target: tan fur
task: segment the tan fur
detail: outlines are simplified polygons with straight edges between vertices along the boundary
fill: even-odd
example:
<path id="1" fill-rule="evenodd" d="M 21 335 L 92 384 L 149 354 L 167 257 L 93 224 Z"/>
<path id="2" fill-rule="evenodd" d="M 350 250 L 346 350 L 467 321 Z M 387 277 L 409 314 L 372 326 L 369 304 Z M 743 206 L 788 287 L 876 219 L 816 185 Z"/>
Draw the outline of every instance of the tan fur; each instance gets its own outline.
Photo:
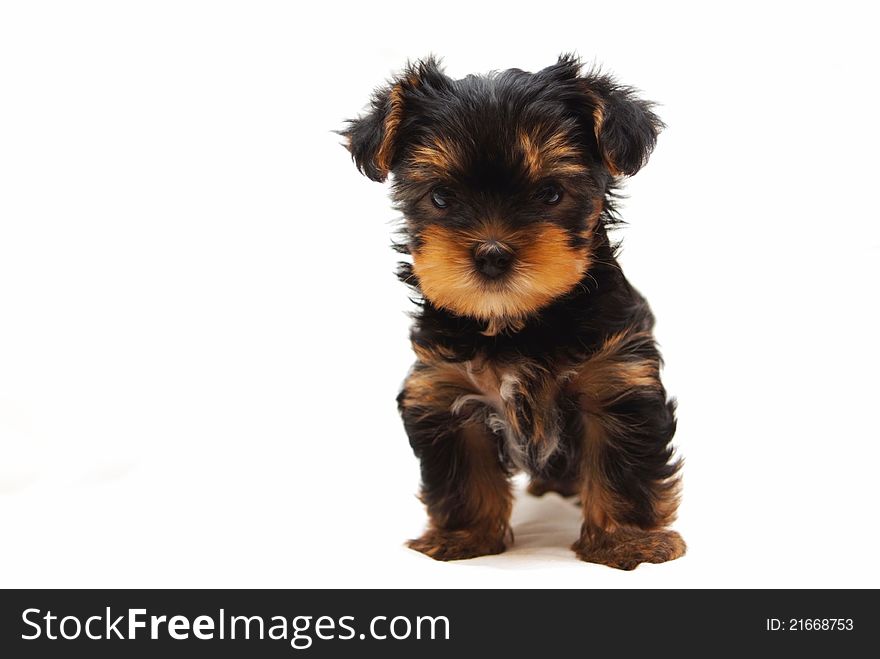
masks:
<path id="1" fill-rule="evenodd" d="M 581 494 L 584 520 L 584 533 L 593 536 L 600 533 L 612 532 L 619 525 L 616 520 L 618 507 L 615 495 L 608 485 L 601 468 L 602 455 L 607 437 L 604 429 L 597 419 L 588 415 L 585 420 L 585 439 L 583 472 L 584 476 Z"/>
<path id="2" fill-rule="evenodd" d="M 403 401 L 405 406 L 424 409 L 426 413 L 432 413 L 437 411 L 448 412 L 452 410 L 458 398 L 464 395 L 479 393 L 468 380 L 461 365 L 439 360 L 429 364 L 417 364 L 408 377 L 405 384 Z"/>
<path id="3" fill-rule="evenodd" d="M 585 169 L 579 152 L 565 133 L 540 130 L 531 133 L 520 131 L 519 136 L 519 146 L 523 156 L 529 178 L 534 181 L 556 176 L 561 177 L 572 174 L 582 173 Z"/>
<path id="4" fill-rule="evenodd" d="M 632 570 L 642 563 L 661 563 L 679 558 L 686 552 L 686 544 L 677 532 L 665 529 L 647 530 L 624 527 L 610 533 L 598 535 L 592 538 L 583 535 L 571 546 L 580 559 L 588 562 L 597 563 L 624 570 Z"/>
<path id="5" fill-rule="evenodd" d="M 461 166 L 461 156 L 458 147 L 450 140 L 438 137 L 430 144 L 415 145 L 410 151 L 408 158 L 407 177 L 415 181 L 420 181 L 441 179 Z"/>
<path id="6" fill-rule="evenodd" d="M 660 389 L 659 364 L 656 360 L 647 360 L 634 357 L 628 349 L 633 343 L 651 339 L 650 332 L 620 332 L 606 339 L 602 347 L 592 355 L 571 380 L 570 387 L 580 394 L 582 402 L 587 410 L 596 413 L 600 412 L 602 408 L 637 388 Z"/>
<path id="7" fill-rule="evenodd" d="M 594 121 L 594 131 L 598 147 L 607 168 L 613 176 L 620 176 L 621 172 L 614 163 L 614 154 L 609 152 L 604 146 L 601 137 L 601 133 L 605 118 L 605 112 L 604 101 L 594 93 L 588 92 L 590 98 L 594 105 L 593 117 Z"/>
<path id="8" fill-rule="evenodd" d="M 511 512 L 512 500 L 510 484 L 500 465 L 496 443 L 483 425 L 475 423 L 468 423 L 463 427 L 461 441 L 465 444 L 468 455 L 467 472 L 466 476 L 468 497 L 466 508 L 474 519 L 483 520 L 490 529 L 502 536 L 506 533 L 508 520 Z"/>
<path id="9" fill-rule="evenodd" d="M 389 96 L 390 109 L 384 121 L 384 129 L 381 143 L 376 155 L 375 162 L 377 169 L 386 175 L 390 171 L 398 128 L 403 118 L 404 108 L 404 96 L 402 87 L 399 82 L 391 90 Z"/>
<path id="10" fill-rule="evenodd" d="M 539 176 L 543 166 L 543 161 L 539 145 L 533 140 L 529 134 L 525 132 L 521 132 L 519 136 L 520 143 L 520 147 L 522 151 L 526 168 L 530 179 L 534 180 Z"/>
<path id="11" fill-rule="evenodd" d="M 422 244 L 413 254 L 413 268 L 423 292 L 433 303 L 456 313 L 486 321 L 492 320 L 510 322 L 520 321 L 571 289 L 579 282 L 588 268 L 590 256 L 586 248 L 574 249 L 565 230 L 551 223 L 541 223 L 527 229 L 514 230 L 504 229 L 497 224 L 487 223 L 479 229 L 471 231 L 454 230 L 436 225 L 427 228 L 422 234 Z M 487 240 L 496 240 L 510 246 L 517 254 L 511 275 L 506 282 L 483 282 L 474 269 L 471 251 L 474 245 Z"/>

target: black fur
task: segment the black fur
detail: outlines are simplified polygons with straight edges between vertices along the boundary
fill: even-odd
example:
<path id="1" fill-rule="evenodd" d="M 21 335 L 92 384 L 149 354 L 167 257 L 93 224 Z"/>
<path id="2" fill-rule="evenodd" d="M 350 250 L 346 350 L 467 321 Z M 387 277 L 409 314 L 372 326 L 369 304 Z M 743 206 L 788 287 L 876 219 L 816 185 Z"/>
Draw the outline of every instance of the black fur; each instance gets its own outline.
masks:
<path id="1" fill-rule="evenodd" d="M 498 480 L 520 467 L 546 486 L 535 490 L 581 491 L 585 509 L 584 531 L 575 548 L 579 557 L 629 569 L 640 562 L 668 560 L 684 553 L 684 544 L 674 532 L 661 530 L 674 516 L 678 466 L 670 445 L 675 429 L 674 402 L 668 400 L 658 375 L 661 359 L 651 335 L 654 319 L 648 304 L 623 276 L 608 232 L 620 222 L 614 205 L 621 176 L 635 174 L 647 161 L 662 126 L 651 104 L 600 71 L 584 71 L 574 56 L 562 56 L 556 64 L 533 74 L 516 69 L 456 80 L 445 75 L 434 57 L 412 64 L 374 96 L 368 112 L 342 131 L 357 167 L 374 181 L 393 173 L 393 200 L 406 219 L 399 251 L 413 254 L 417 265 L 402 262 L 398 275 L 412 288 L 417 305 L 411 337 L 419 359 L 398 400 L 411 445 L 422 464 L 422 496 L 431 517 L 431 529 L 412 546 L 436 558 L 458 558 L 501 551 L 506 520 L 491 519 L 510 507 Z M 430 245 L 446 245 L 449 263 L 458 263 L 479 231 L 518 246 L 531 278 L 559 288 L 550 299 L 533 302 L 524 295 L 521 310 L 513 293 L 513 311 L 490 311 L 493 295 L 507 285 L 489 281 L 473 283 L 473 297 L 461 293 L 447 272 L 433 288 L 418 270 L 418 258 L 435 270 L 446 266 Z M 484 430 L 486 443 L 498 457 L 494 467 L 479 461 L 463 435 L 476 424 Z M 562 287 L 567 257 L 587 264 L 582 275 Z M 466 476 L 479 463 L 484 481 Z"/>

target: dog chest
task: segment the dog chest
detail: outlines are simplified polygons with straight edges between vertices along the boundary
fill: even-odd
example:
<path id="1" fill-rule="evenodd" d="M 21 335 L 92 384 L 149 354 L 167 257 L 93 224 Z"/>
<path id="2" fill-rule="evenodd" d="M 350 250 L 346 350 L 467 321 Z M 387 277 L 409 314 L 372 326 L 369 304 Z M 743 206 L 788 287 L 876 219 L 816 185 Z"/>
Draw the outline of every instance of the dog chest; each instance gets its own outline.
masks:
<path id="1" fill-rule="evenodd" d="M 466 380 L 468 391 L 457 398 L 453 404 L 453 412 L 457 413 L 476 404 L 482 405 L 483 418 L 492 431 L 505 436 L 508 455 L 517 466 L 526 469 L 540 468 L 558 448 L 560 442 L 561 420 L 558 403 L 560 388 L 557 378 L 545 369 L 529 363 L 519 365 L 501 364 L 473 360 L 462 364 L 462 372 Z"/>

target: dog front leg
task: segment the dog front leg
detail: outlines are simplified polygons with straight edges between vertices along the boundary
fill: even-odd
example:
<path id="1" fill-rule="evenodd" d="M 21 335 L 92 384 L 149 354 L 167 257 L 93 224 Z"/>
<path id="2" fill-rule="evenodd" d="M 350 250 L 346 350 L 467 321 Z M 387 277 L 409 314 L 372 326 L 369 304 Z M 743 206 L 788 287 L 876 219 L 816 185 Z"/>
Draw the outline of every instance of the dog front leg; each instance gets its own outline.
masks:
<path id="1" fill-rule="evenodd" d="M 580 373 L 573 381 L 580 393 L 584 421 L 582 443 L 583 484 L 581 494 L 584 518 L 580 537 L 572 547 L 581 560 L 631 571 L 641 563 L 660 563 L 683 556 L 686 548 L 680 534 L 667 528 L 675 518 L 678 503 L 680 463 L 673 459 L 672 439 L 675 429 L 674 403 L 668 400 L 659 376 L 660 358 L 651 336 L 643 331 L 611 337 L 601 349 L 583 365 Z"/>
<path id="2" fill-rule="evenodd" d="M 426 506 L 429 518 L 428 528 L 420 538 L 410 541 L 408 546 L 437 560 L 447 561 L 501 553 L 511 537 L 509 525 L 512 497 L 509 475 L 499 459 L 497 437 L 490 432 L 482 421 L 462 421 L 446 413 L 426 413 L 425 408 L 405 407 L 402 411 L 405 425 L 413 450 L 421 462 L 421 500 Z"/>

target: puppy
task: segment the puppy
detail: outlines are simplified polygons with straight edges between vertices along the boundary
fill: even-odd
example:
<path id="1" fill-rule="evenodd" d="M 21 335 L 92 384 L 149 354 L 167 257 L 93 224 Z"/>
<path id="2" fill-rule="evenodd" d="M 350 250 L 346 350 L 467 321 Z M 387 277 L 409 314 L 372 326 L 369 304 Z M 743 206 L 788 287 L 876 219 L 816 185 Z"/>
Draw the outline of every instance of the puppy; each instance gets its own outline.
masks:
<path id="1" fill-rule="evenodd" d="M 430 519 L 427 531 L 408 546 L 440 561 L 501 553 L 510 542 L 511 474 L 524 470 L 531 477 L 529 492 L 538 496 L 550 491 L 581 498 L 584 522 L 573 550 L 583 560 L 628 570 L 644 562 L 658 563 L 681 557 L 686 547 L 679 534 L 668 529 L 678 507 L 680 462 L 673 459 L 674 401 L 669 400 L 659 375 L 661 360 L 652 335 L 654 319 L 646 301 L 623 276 L 608 232 L 619 220 L 614 207 L 618 185 L 645 165 L 662 125 L 649 103 L 605 74 L 586 70 L 573 56 L 562 56 L 557 63 L 534 74 L 517 69 L 456 80 L 446 75 L 433 57 L 414 63 L 374 95 L 368 111 L 341 130 L 356 166 L 369 178 L 380 182 L 393 173 L 392 199 L 405 220 L 401 249 L 413 262 L 402 264 L 398 276 L 418 293 L 411 338 L 416 360 L 397 400 L 411 446 L 421 463 L 421 497 Z"/>

